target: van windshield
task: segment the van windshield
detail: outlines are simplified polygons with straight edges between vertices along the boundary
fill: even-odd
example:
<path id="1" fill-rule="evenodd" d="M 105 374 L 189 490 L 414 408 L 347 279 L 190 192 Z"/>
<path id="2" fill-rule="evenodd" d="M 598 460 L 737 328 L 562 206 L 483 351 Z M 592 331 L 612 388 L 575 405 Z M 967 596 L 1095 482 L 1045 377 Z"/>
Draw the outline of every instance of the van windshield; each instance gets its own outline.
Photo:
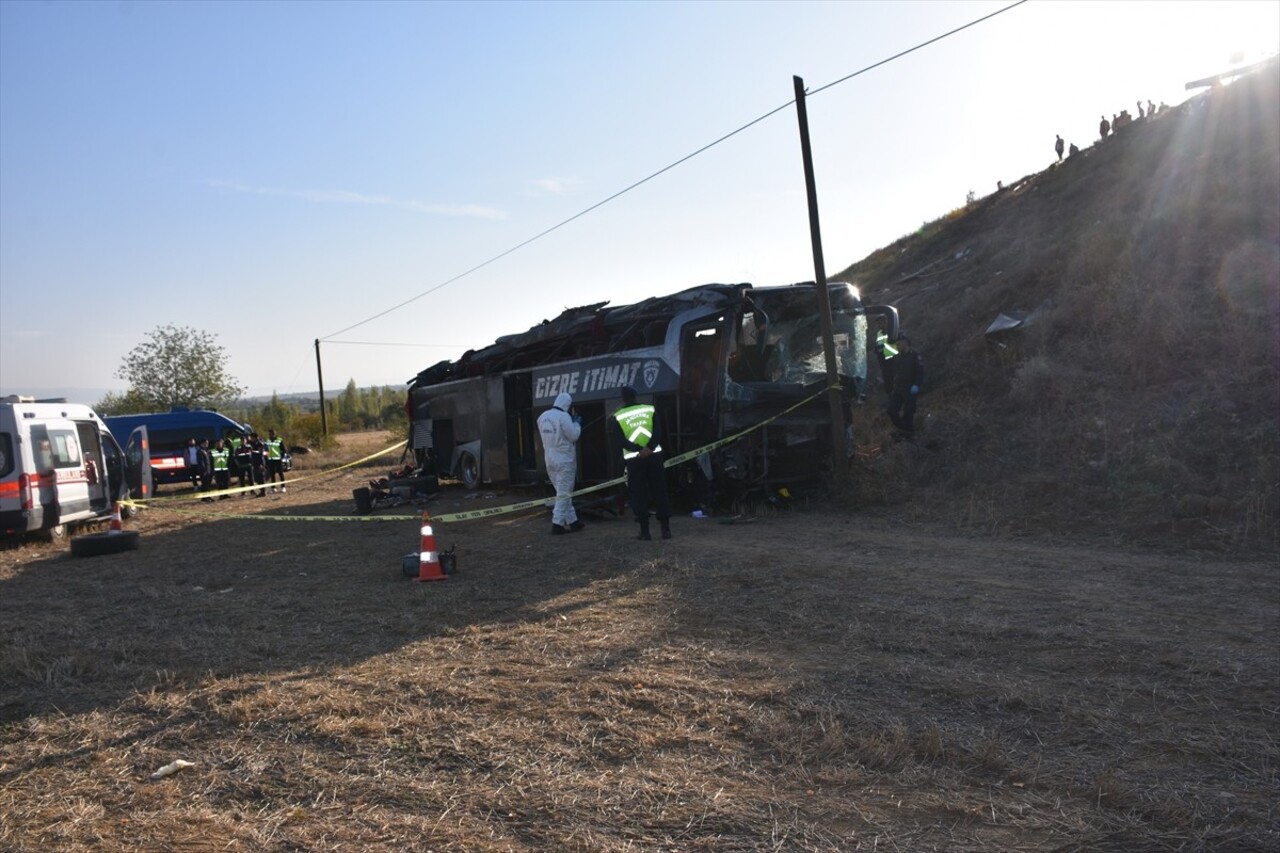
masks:
<path id="1" fill-rule="evenodd" d="M 181 452 L 187 445 L 188 439 L 194 438 L 198 444 L 206 438 L 212 444 L 222 437 L 213 426 L 200 426 L 180 429 L 148 430 L 150 448 L 153 454 L 173 452 Z"/>

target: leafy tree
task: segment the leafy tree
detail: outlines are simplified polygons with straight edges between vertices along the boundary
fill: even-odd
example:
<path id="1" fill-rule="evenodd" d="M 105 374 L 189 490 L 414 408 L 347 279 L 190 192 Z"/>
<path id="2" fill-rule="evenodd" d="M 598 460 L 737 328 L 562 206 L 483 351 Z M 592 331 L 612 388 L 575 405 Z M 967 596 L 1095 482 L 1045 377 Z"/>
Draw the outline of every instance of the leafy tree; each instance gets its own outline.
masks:
<path id="1" fill-rule="evenodd" d="M 338 395 L 326 399 L 325 410 L 331 433 L 373 429 L 403 430 L 406 426 L 403 390 L 390 386 L 359 388 L 353 378 Z M 295 399 L 286 403 L 274 391 L 268 403 L 242 401 L 231 407 L 219 407 L 229 416 L 238 421 L 250 423 L 261 434 L 273 428 L 288 440 L 318 448 L 332 444 L 332 436 L 323 436 L 317 399 Z"/>
<path id="2" fill-rule="evenodd" d="M 355 424 L 360 408 L 361 400 L 363 395 L 353 379 L 349 379 L 347 386 L 339 396 L 337 404 L 339 421 L 343 424 Z"/>
<path id="3" fill-rule="evenodd" d="M 202 407 L 229 402 L 238 396 L 243 390 L 226 371 L 226 352 L 210 333 L 186 327 L 163 325 L 152 331 L 149 338 L 134 348 L 125 358 L 115 376 L 127 381 L 130 387 L 122 399 L 132 404 L 143 404 L 141 411 L 166 410 L 175 406 Z"/>
<path id="4" fill-rule="evenodd" d="M 280 400 L 277 393 L 273 391 L 270 402 L 261 408 L 259 416 L 251 422 L 259 427 L 259 431 L 274 429 L 283 434 L 294 414 L 291 408 Z"/>

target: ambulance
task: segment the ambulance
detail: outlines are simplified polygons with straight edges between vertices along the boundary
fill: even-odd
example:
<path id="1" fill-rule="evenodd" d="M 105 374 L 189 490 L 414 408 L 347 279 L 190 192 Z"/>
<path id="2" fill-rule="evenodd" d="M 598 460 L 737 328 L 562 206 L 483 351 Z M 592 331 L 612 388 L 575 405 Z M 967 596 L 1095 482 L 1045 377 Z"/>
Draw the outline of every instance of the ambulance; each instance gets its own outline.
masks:
<path id="1" fill-rule="evenodd" d="M 36 534 L 55 541 L 65 538 L 70 530 L 85 523 L 111 519 L 114 502 L 130 497 L 138 499 L 150 498 L 153 490 L 146 427 L 134 430 L 123 449 L 92 408 L 60 399 L 37 400 L 29 396 L 10 395 L 0 400 L 0 538 Z"/>

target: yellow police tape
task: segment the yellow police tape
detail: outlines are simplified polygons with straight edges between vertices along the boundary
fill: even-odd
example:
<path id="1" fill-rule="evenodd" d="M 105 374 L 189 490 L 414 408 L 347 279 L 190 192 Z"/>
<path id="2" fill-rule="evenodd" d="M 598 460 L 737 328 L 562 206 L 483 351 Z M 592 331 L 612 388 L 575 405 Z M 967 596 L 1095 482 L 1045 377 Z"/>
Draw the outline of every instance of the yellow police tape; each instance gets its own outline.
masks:
<path id="1" fill-rule="evenodd" d="M 765 426 L 808 403 L 827 392 L 831 388 L 823 388 L 806 398 L 763 421 L 732 435 L 678 455 L 665 461 L 663 467 L 670 468 L 729 444 Z M 437 523 L 464 521 L 496 516 L 533 508 L 551 506 L 558 499 L 551 497 L 502 506 L 430 517 Z M 626 477 L 623 476 L 574 491 L 566 497 L 574 498 L 625 483 Z"/>
<path id="2" fill-rule="evenodd" d="M 406 439 L 357 460 L 312 474 L 273 484 L 258 484 L 208 492 L 196 492 L 138 500 L 132 499 L 119 502 L 122 506 L 155 509 L 189 515 L 281 521 L 313 521 L 317 520 L 338 521 L 387 521 L 413 519 L 420 519 L 420 516 L 382 516 L 374 517 L 352 516 L 281 516 L 225 513 L 214 511 L 183 509 L 167 505 L 170 501 L 188 501 L 212 499 L 256 491 L 264 491 L 267 485 L 288 485 L 327 476 L 387 454 L 408 444 Z"/>
<path id="3" fill-rule="evenodd" d="M 123 501 L 124 506 L 147 507 L 186 514 L 207 516 L 223 519 L 237 519 L 279 521 L 377 522 L 420 520 L 422 515 L 336 516 L 266 515 L 184 510 L 166 506 L 154 507 L 156 499 L 145 501 Z M 814 400 L 831 389 L 824 388 L 767 419 L 734 434 L 666 460 L 663 467 L 670 468 L 727 445 L 765 426 Z M 432 521 L 438 523 L 469 521 L 554 505 L 557 497 L 547 497 L 496 507 L 439 515 L 431 515 Z M 337 472 L 373 459 L 405 445 L 408 441 L 402 441 L 383 450 L 350 463 L 288 482 L 298 482 Z M 623 476 L 574 491 L 567 497 L 574 498 L 625 483 L 627 477 Z M 261 490 L 262 485 L 218 491 L 198 493 L 172 497 L 186 499 L 215 497 L 242 492 Z"/>

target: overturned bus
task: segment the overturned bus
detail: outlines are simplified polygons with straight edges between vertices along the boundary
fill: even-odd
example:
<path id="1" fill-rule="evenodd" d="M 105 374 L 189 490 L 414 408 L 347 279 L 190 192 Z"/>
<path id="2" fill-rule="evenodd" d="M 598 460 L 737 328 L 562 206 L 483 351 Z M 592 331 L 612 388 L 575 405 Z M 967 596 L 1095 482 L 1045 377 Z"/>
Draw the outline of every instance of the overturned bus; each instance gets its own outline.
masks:
<path id="1" fill-rule="evenodd" d="M 571 309 L 520 334 L 503 337 L 490 346 L 426 368 L 409 383 L 410 446 L 420 467 L 458 479 L 471 490 L 485 483 L 530 483 L 546 480 L 542 451 L 536 444 L 536 419 L 562 391 L 570 393 L 583 424 L 578 463 L 579 484 L 590 485 L 621 475 L 623 453 L 610 420 L 624 386 L 634 387 L 641 402 L 652 402 L 665 433 L 664 450 L 668 459 L 754 427 L 804 401 L 808 401 L 731 443 L 667 471 L 673 487 L 698 503 L 712 503 L 762 486 L 772 488 L 813 478 L 824 470 L 831 450 L 830 406 L 825 394 L 826 371 L 818 293 L 813 282 L 761 289 L 747 284 L 710 284 L 624 306 L 601 303 Z M 863 307 L 856 287 L 845 283 L 828 283 L 837 358 L 846 400 L 860 393 L 866 380 L 868 315 L 885 317 L 890 339 L 897 339 L 897 310 L 890 306 Z"/>

